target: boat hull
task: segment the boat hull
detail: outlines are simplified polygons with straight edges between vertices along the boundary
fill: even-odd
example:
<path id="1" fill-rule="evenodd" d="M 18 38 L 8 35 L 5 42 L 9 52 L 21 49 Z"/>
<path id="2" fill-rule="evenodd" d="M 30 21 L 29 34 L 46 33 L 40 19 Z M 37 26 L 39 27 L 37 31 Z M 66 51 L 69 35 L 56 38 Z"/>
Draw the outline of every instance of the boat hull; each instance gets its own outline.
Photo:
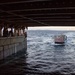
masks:
<path id="1" fill-rule="evenodd" d="M 64 44 L 66 42 L 55 42 L 55 44 Z"/>

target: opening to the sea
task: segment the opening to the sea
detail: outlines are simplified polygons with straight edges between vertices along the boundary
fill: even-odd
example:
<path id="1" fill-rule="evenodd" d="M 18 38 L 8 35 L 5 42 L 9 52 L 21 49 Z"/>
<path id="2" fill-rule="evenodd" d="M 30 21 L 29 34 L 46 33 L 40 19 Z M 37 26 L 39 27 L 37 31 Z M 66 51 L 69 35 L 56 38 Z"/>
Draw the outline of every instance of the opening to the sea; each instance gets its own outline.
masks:
<path id="1" fill-rule="evenodd" d="M 67 30 L 68 31 L 64 30 L 28 30 L 27 33 L 27 50 L 18 54 L 14 59 L 3 64 L 3 66 L 0 66 L 0 75 L 10 75 L 8 74 L 13 75 L 74 75 L 75 73 L 75 31 Z M 66 45 L 55 45 L 54 40 L 54 35 L 58 35 L 59 34 L 63 34 L 67 36 L 67 40 L 65 44 Z"/>

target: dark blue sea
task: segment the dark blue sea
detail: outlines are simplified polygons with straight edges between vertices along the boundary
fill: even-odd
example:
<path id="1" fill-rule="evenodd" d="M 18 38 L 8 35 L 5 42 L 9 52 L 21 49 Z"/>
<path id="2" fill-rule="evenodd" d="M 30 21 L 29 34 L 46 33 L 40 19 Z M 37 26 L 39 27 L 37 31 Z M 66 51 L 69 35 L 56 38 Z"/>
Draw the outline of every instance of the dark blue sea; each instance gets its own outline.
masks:
<path id="1" fill-rule="evenodd" d="M 43 30 L 28 30 L 27 33 L 27 48 L 26 52 L 21 54 L 21 55 L 18 56 L 20 57 L 15 57 L 15 59 L 13 61 L 9 62 L 3 67 L 2 68 L 1 73 L 3 73 L 3 75 L 5 74 L 6 75 L 10 75 L 8 74 L 13 75 L 75 75 L 75 31 L 59 31 Z M 62 45 L 55 45 L 54 40 L 54 35 L 58 35 L 59 34 L 65 34 L 67 36 L 67 40 L 64 46 Z"/>

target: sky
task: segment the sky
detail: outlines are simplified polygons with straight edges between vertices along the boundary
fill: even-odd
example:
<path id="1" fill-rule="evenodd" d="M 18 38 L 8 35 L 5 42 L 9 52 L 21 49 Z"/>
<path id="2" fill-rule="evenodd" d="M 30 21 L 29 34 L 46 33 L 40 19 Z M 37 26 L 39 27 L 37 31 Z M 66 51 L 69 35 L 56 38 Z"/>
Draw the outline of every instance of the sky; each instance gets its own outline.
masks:
<path id="1" fill-rule="evenodd" d="M 73 30 L 74 31 L 75 30 L 75 26 L 44 26 L 46 27 L 42 26 L 44 27 L 28 27 L 28 30 Z"/>

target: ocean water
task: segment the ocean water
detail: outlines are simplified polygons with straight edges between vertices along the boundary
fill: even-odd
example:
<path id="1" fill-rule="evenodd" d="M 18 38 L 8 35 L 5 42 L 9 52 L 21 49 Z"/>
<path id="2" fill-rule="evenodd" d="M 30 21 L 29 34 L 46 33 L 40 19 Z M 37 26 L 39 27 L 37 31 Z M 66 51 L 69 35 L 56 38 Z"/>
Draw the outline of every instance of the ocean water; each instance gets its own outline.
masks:
<path id="1" fill-rule="evenodd" d="M 5 75 L 11 74 L 9 75 L 75 75 L 75 31 L 58 31 L 42 30 L 28 30 L 27 35 L 27 48 L 26 52 L 20 55 L 12 61 L 8 63 L 2 67 L 1 66 L 0 72 L 1 70 L 0 75 L 2 74 Z M 54 38 L 53 40 L 54 35 L 58 35 L 59 34 L 65 34 L 67 36 L 67 40 L 64 46 L 60 45 L 55 45 L 54 42 Z"/>

